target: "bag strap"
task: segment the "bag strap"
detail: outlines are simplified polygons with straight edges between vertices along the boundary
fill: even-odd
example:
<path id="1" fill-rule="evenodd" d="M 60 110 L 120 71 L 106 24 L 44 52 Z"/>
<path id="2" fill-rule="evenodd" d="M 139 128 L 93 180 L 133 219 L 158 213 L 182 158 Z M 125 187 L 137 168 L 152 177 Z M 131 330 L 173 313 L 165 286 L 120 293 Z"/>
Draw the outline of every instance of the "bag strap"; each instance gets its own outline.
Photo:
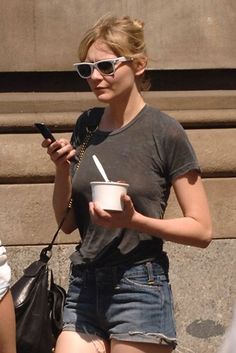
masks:
<path id="1" fill-rule="evenodd" d="M 81 144 L 77 158 L 76 171 L 78 170 L 81 163 L 82 158 L 91 138 L 97 129 L 100 121 L 101 119 L 102 114 L 95 115 L 98 111 L 98 109 L 101 114 L 102 112 L 101 108 L 95 108 L 89 111 L 89 112 L 92 118 L 90 122 L 91 123 L 87 122 L 86 130 L 86 134 L 83 143 Z M 50 243 L 47 247 L 43 248 L 40 254 L 40 260 L 44 262 L 48 262 L 52 255 L 51 251 L 59 232 L 61 229 L 67 217 L 69 212 L 72 208 L 73 200 L 72 195 L 71 197 L 67 207 L 65 211 L 65 213 Z"/>

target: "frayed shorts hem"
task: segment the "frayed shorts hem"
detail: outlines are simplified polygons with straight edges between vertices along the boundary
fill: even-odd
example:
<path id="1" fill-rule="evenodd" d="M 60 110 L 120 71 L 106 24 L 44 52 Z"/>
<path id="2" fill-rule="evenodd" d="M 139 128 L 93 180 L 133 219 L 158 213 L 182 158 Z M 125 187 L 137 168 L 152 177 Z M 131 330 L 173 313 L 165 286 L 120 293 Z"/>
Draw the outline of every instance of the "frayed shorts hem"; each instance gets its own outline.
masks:
<path id="1" fill-rule="evenodd" d="M 133 332 L 129 332 L 126 334 L 111 334 L 109 339 L 113 339 L 123 341 L 136 342 L 145 343 L 149 343 L 167 346 L 171 346 L 171 347 L 175 348 L 177 344 L 177 342 L 176 338 L 171 338 L 164 335 L 160 333 L 151 333 Z"/>
<path id="2" fill-rule="evenodd" d="M 114 339 L 120 341 L 132 342 L 149 343 L 167 346 L 170 346 L 174 348 L 177 346 L 177 342 L 176 338 L 168 337 L 161 333 L 150 333 L 134 332 L 130 332 L 123 334 L 111 334 L 109 338 L 108 338 L 101 334 L 97 332 L 92 331 L 88 329 L 84 329 L 70 324 L 65 324 L 63 328 L 63 331 L 68 331 L 80 333 L 97 336 L 106 341 L 109 340 Z"/>

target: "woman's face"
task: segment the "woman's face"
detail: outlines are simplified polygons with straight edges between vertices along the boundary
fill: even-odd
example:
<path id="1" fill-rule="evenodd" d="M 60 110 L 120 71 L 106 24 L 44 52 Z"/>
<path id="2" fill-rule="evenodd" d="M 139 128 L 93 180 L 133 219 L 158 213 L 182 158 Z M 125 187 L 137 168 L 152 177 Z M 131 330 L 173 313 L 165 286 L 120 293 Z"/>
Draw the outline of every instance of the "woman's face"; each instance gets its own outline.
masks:
<path id="1" fill-rule="evenodd" d="M 109 104 L 115 101 L 119 101 L 122 97 L 127 99 L 127 94 L 129 95 L 135 86 L 135 72 L 132 64 L 132 60 L 127 62 L 121 62 L 115 65 L 116 69 L 114 75 L 109 76 L 101 74 L 95 67 L 91 77 L 87 80 L 91 89 L 100 101 L 105 102 Z M 96 40 L 90 47 L 87 53 L 86 60 L 84 61 L 91 62 L 95 62 L 100 60 L 116 58 L 117 56 L 105 43 L 100 40 Z"/>

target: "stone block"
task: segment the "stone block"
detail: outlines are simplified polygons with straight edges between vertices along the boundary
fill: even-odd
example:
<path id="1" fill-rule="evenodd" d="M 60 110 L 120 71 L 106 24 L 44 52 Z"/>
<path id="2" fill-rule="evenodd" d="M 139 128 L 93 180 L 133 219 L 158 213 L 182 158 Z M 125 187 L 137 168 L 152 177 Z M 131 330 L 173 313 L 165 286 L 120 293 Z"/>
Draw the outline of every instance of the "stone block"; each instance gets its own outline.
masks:
<path id="1" fill-rule="evenodd" d="M 209 201 L 209 205 L 213 224 L 213 237 L 221 239 L 222 238 L 236 238 L 235 226 L 236 212 L 236 195 L 235 191 L 236 185 L 236 178 L 210 178 L 208 179 L 204 179 L 204 184 L 207 195 Z M 172 190 L 169 201 L 165 216 L 165 218 L 181 217 L 182 213 L 178 204 L 175 196 L 173 190 Z"/>
<path id="2" fill-rule="evenodd" d="M 1 239 L 4 244 L 18 245 L 29 244 L 48 244 L 52 240 L 53 236 L 57 229 L 57 225 L 54 216 L 52 204 L 52 198 L 53 184 L 22 184 L 16 185 L 12 185 L 0 185 L 0 227 Z M 76 231 L 69 235 L 67 235 L 60 231 L 57 242 L 62 243 L 73 243 L 79 241 L 79 233 Z"/>

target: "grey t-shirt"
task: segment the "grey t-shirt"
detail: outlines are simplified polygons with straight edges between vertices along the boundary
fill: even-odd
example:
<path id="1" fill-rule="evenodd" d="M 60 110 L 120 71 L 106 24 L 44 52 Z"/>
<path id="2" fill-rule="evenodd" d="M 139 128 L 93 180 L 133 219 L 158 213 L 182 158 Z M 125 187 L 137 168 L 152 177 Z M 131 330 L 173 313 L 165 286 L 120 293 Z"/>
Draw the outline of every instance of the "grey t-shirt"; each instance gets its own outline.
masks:
<path id="1" fill-rule="evenodd" d="M 148 234 L 124 228 L 107 229 L 96 225 L 91 222 L 88 209 L 88 203 L 91 199 L 90 181 L 102 181 L 101 176 L 96 167 L 92 158 L 93 153 L 97 156 L 106 170 L 109 179 L 114 181 L 123 180 L 130 184 L 128 192 L 134 204 L 135 209 L 142 214 L 155 218 L 162 218 L 166 208 L 172 182 L 176 178 L 194 169 L 199 170 L 199 165 L 192 147 L 183 128 L 175 119 L 152 107 L 145 105 L 135 118 L 122 128 L 109 132 L 101 131 L 97 129 L 89 143 L 81 162 L 79 169 L 75 173 L 75 163 L 72 164 L 74 210 L 78 227 L 82 240 L 82 245 L 71 257 L 73 264 L 88 264 L 92 263 L 98 266 L 106 264 L 114 264 L 126 262 L 137 262 L 151 258 L 161 258 L 164 254 L 162 250 L 163 241 L 158 237 L 153 237 Z M 86 111 L 78 120 L 71 141 L 74 146 L 79 149 L 86 126 L 91 118 Z M 101 109 L 96 113 L 102 115 L 103 111 Z"/>

